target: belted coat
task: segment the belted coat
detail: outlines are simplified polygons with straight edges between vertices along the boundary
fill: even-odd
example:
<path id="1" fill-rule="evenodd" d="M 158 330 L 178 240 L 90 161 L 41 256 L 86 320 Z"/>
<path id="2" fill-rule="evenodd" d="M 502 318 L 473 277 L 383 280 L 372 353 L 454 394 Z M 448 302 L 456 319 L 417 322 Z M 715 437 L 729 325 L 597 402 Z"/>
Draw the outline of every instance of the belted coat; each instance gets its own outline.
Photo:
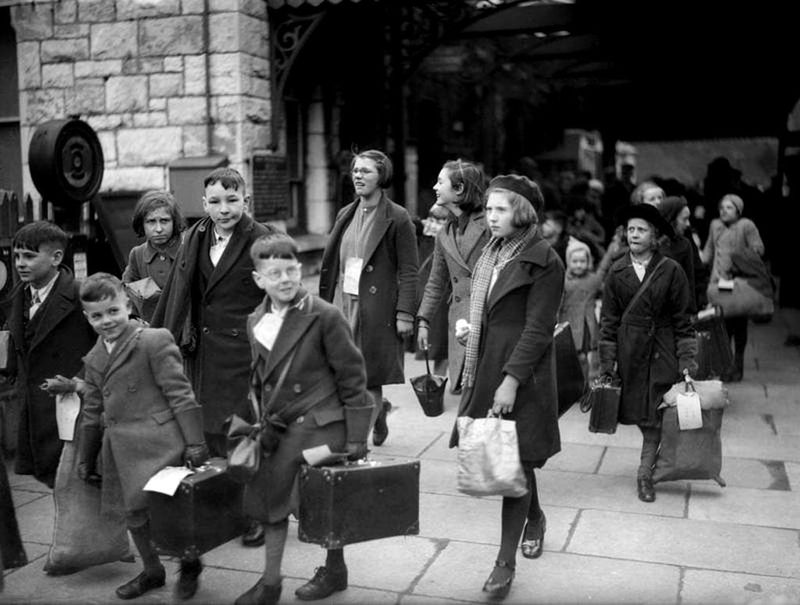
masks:
<path id="1" fill-rule="evenodd" d="M 537 231 L 518 256 L 501 269 L 487 299 L 482 322 L 478 359 L 473 388 L 464 389 L 458 415 L 484 419 L 493 405 L 494 394 L 506 374 L 516 377 L 519 383 L 513 411 L 503 417 L 516 421 L 521 461 L 539 466 L 561 449 L 557 410 L 558 406 L 554 338 L 554 330 L 564 282 L 564 266 L 557 254 Z M 454 429 L 450 445 L 457 446 L 458 436 Z"/>
<path id="2" fill-rule="evenodd" d="M 406 210 L 383 195 L 376 208 L 374 223 L 366 242 L 362 269 L 358 285 L 359 315 L 361 336 L 359 345 L 366 362 L 368 388 L 404 382 L 404 345 L 396 330 L 397 314 L 405 314 L 411 322 L 416 314 L 416 282 L 418 267 L 418 253 L 414 226 Z M 329 302 L 333 302 L 340 275 L 340 254 L 341 240 L 359 205 L 357 200 L 341 209 L 337 216 L 323 254 L 319 284 L 319 297 Z"/>
<path id="3" fill-rule="evenodd" d="M 456 389 L 461 372 L 466 348 L 456 340 L 454 330 L 456 321 L 461 318 L 469 320 L 470 295 L 472 283 L 472 272 L 490 235 L 485 218 L 484 212 L 480 211 L 472 215 L 463 234 L 457 234 L 458 226 L 455 221 L 451 221 L 436 235 L 431 270 L 418 311 L 417 316 L 430 322 L 434 319 L 436 311 L 449 290 L 448 280 L 452 291 L 446 303 L 448 307 L 448 367 L 451 389 Z"/>

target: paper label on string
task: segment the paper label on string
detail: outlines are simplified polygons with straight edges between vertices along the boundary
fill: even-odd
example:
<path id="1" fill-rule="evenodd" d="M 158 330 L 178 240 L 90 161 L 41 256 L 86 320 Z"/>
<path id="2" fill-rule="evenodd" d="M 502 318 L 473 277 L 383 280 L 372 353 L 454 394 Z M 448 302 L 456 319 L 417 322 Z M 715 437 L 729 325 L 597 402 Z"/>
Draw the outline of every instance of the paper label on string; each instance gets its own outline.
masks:
<path id="1" fill-rule="evenodd" d="M 732 279 L 726 279 L 720 278 L 718 284 L 718 289 L 723 290 L 732 291 L 735 286 L 735 281 Z"/>
<path id="2" fill-rule="evenodd" d="M 346 259 L 345 267 L 345 271 L 343 283 L 343 290 L 345 293 L 357 296 L 359 293 L 359 283 L 363 265 L 363 259 L 358 257 L 350 257 Z"/>
<path id="3" fill-rule="evenodd" d="M 678 422 L 680 430 L 690 430 L 702 428 L 703 425 L 700 398 L 696 392 L 690 392 L 686 393 L 678 393 L 676 403 L 678 418 Z"/>
<path id="4" fill-rule="evenodd" d="M 80 400 L 77 393 L 57 394 L 55 398 L 56 406 L 56 416 L 59 438 L 65 441 L 72 441 L 74 438 L 74 431 L 76 422 L 80 409 Z"/>
<path id="5" fill-rule="evenodd" d="M 256 340 L 269 350 L 272 350 L 275 341 L 283 321 L 283 317 L 273 313 L 267 313 L 254 325 L 253 332 Z"/>
<path id="6" fill-rule="evenodd" d="M 346 459 L 348 453 L 342 453 L 332 452 L 327 444 L 322 445 L 302 450 L 302 455 L 307 464 L 311 466 L 320 466 L 334 464 Z"/>
<path id="7" fill-rule="evenodd" d="M 145 485 L 143 489 L 147 491 L 162 493 L 169 496 L 173 496 L 181 482 L 185 477 L 194 473 L 194 471 L 186 467 L 167 466 L 151 477 Z"/>

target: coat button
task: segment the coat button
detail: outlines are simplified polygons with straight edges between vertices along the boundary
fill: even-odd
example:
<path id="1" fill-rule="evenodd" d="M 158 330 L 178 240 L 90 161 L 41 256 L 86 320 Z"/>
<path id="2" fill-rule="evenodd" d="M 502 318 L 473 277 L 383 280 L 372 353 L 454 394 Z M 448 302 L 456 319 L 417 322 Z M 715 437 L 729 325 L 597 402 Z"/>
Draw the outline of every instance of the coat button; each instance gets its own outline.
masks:
<path id="1" fill-rule="evenodd" d="M 660 358 L 660 354 L 659 352 L 655 352 L 653 357 L 655 358 L 653 359 L 658 359 Z"/>
<path id="2" fill-rule="evenodd" d="M 271 392 L 272 388 L 273 388 L 272 385 L 268 384 L 267 384 L 263 386 L 263 391 L 268 393 Z"/>
<path id="3" fill-rule="evenodd" d="M 372 265 L 366 265 L 364 269 L 365 272 L 372 272 L 374 268 Z"/>
<path id="4" fill-rule="evenodd" d="M 296 423 L 301 424 L 304 422 L 304 416 L 302 415 L 296 419 Z"/>
<path id="5" fill-rule="evenodd" d="M 294 392 L 298 394 L 302 392 L 302 388 L 300 384 L 294 384 L 293 389 Z"/>
<path id="6" fill-rule="evenodd" d="M 457 277 L 453 277 L 452 279 L 453 283 L 458 283 L 458 279 Z"/>
<path id="7" fill-rule="evenodd" d="M 370 286 L 369 291 L 370 294 L 375 294 L 377 293 L 377 289 L 376 286 Z"/>
<path id="8" fill-rule="evenodd" d="M 208 334 L 209 332 L 209 328 L 204 326 L 203 328 L 202 326 L 202 331 L 204 334 Z"/>
<path id="9" fill-rule="evenodd" d="M 455 296 L 454 298 L 455 302 L 459 303 L 460 301 L 461 303 L 461 297 L 459 296 Z"/>
<path id="10" fill-rule="evenodd" d="M 240 334 L 239 333 L 238 329 L 232 329 L 231 334 L 235 337 L 236 337 Z"/>

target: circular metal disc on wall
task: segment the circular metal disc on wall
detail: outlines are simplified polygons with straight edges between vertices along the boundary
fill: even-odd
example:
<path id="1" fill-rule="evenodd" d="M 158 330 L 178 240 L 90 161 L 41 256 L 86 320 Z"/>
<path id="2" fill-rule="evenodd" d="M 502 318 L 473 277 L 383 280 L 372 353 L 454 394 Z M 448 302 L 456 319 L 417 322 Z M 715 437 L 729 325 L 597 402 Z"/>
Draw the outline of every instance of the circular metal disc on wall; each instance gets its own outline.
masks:
<path id="1" fill-rule="evenodd" d="M 86 123 L 77 119 L 50 120 L 38 126 L 31 140 L 28 157 L 31 174 L 34 184 L 45 200 L 49 201 L 56 205 L 68 205 L 79 204 L 92 198 L 98 191 L 101 185 L 104 166 L 102 147 L 94 130 Z"/>

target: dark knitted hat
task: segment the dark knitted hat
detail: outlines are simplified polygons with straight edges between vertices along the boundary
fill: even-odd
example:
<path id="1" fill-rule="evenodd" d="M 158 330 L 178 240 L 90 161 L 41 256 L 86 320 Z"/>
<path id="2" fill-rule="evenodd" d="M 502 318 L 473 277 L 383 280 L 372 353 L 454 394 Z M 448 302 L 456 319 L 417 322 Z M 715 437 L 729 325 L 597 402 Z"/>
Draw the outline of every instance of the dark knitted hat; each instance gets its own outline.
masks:
<path id="1" fill-rule="evenodd" d="M 687 201 L 685 197 L 681 196 L 667 196 L 661 203 L 658 208 L 659 211 L 664 219 L 671 225 L 681 212 L 683 208 L 687 206 Z"/>
<path id="2" fill-rule="evenodd" d="M 661 235 L 666 235 L 671 238 L 674 237 L 674 231 L 670 224 L 667 222 L 656 207 L 649 204 L 637 204 L 626 207 L 619 215 L 619 221 L 621 225 L 626 226 L 629 220 L 633 218 L 643 219 L 655 227 L 659 231 Z"/>
<path id="3" fill-rule="evenodd" d="M 503 189 L 511 191 L 520 195 L 529 201 L 538 215 L 540 214 L 544 203 L 543 196 L 539 187 L 536 183 L 524 176 L 516 175 L 498 175 L 491 180 L 487 189 L 487 194 L 493 189 Z"/>

